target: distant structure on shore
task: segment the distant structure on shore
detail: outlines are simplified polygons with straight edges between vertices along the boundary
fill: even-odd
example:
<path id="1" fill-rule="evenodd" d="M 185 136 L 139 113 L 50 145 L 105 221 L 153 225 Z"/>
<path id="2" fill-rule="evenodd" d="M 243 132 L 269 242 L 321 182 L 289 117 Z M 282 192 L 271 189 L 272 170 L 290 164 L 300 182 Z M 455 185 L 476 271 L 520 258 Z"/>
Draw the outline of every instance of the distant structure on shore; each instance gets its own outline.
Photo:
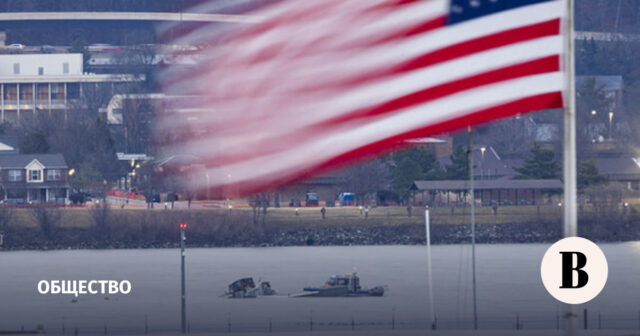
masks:
<path id="1" fill-rule="evenodd" d="M 62 154 L 20 154 L 17 145 L 17 138 L 5 136 L 0 138 L 0 198 L 3 202 L 11 204 L 48 203 L 67 204 L 69 197 L 69 184 L 68 180 L 69 168 Z"/>
<path id="2" fill-rule="evenodd" d="M 106 84 L 102 90 L 111 90 L 111 92 L 100 91 L 101 95 L 105 94 L 111 96 L 119 84 L 140 80 L 139 76 L 127 74 L 96 74 L 84 73 L 83 66 L 83 55 L 71 53 L 67 54 L 10 54 L 0 55 L 0 121 L 15 122 L 28 116 L 32 116 L 38 113 L 48 113 L 65 118 L 68 109 L 75 108 L 80 108 L 81 99 L 87 95 L 86 91 L 93 92 L 101 84 Z"/>

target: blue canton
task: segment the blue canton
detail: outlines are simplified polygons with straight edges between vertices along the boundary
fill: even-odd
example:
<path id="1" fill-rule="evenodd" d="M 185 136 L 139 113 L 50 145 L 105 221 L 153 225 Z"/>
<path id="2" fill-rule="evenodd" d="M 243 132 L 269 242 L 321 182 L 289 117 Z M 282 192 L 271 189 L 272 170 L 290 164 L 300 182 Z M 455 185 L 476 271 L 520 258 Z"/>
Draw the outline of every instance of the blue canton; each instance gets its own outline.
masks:
<path id="1" fill-rule="evenodd" d="M 507 10 L 538 3 L 546 2 L 555 0 L 451 0 L 450 7 L 450 15 L 448 20 L 448 24 L 454 24 Z"/>

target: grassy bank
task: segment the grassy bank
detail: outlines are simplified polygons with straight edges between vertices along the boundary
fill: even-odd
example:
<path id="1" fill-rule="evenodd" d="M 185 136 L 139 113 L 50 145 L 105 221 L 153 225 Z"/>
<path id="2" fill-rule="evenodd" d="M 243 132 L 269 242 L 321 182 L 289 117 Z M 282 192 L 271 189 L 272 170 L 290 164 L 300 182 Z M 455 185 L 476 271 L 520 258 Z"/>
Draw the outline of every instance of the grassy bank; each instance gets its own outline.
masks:
<path id="1" fill-rule="evenodd" d="M 179 241 L 178 223 L 188 222 L 189 246 L 249 246 L 414 244 L 424 244 L 424 209 L 413 207 L 411 217 L 405 207 L 380 207 L 370 209 L 367 216 L 356 207 L 327 208 L 324 220 L 319 208 L 300 208 L 297 214 L 294 208 L 269 208 L 266 214 L 249 208 L 217 209 L 124 209 L 93 206 L 89 208 L 60 209 L 56 208 L 11 209 L 0 208 L 0 218 L 9 216 L 10 220 L 0 223 L 0 233 L 4 233 L 4 250 L 87 248 L 130 248 L 175 247 Z M 477 237 L 479 243 L 527 243 L 556 241 L 561 235 L 561 206 L 539 206 L 500 207 L 496 215 L 491 208 L 478 208 L 476 215 L 478 226 Z M 633 208 L 596 209 L 587 207 L 580 212 L 580 235 L 596 241 L 640 240 L 640 214 Z M 445 244 L 465 243 L 469 242 L 469 208 L 431 208 L 432 242 Z"/>
<path id="2" fill-rule="evenodd" d="M 152 209 L 154 210 L 109 208 L 107 216 L 117 217 L 122 222 L 139 223 L 149 217 L 161 217 L 175 220 L 176 226 L 179 222 L 188 220 L 205 221 L 214 225 L 216 221 L 229 222 L 256 222 L 273 227 L 292 228 L 351 226 L 387 226 L 417 224 L 424 225 L 424 209 L 413 207 L 411 217 L 405 207 L 385 207 L 371 208 L 367 216 L 356 207 L 326 208 L 325 218 L 323 220 L 320 208 L 299 208 L 297 216 L 295 208 L 268 208 L 266 215 L 260 210 L 256 216 L 251 208 L 217 209 Z M 553 221 L 560 220 L 562 207 L 548 205 L 538 207 L 534 206 L 500 207 L 496 215 L 489 207 L 476 208 L 476 221 L 479 225 L 490 224 L 510 224 L 540 221 Z M 94 225 L 96 209 L 91 208 L 59 209 L 59 226 L 63 228 L 88 228 Z M 469 223 L 469 207 L 452 208 L 430 208 L 431 223 L 435 225 L 461 225 Z M 14 209 L 8 226 L 34 228 L 39 226 L 32 209 Z M 586 209 L 586 216 L 592 215 L 592 209 Z"/>

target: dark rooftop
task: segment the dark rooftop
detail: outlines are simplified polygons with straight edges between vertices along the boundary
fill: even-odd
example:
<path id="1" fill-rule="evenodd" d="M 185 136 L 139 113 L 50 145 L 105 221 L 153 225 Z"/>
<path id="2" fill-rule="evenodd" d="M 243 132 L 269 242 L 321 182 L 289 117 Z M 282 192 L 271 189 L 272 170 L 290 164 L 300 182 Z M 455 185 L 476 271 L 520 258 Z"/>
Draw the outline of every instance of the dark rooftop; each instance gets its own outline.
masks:
<path id="1" fill-rule="evenodd" d="M 0 168 L 24 168 L 36 158 L 46 168 L 60 168 L 64 169 L 68 168 L 66 162 L 61 154 L 15 154 L 13 155 L 0 155 Z"/>
<path id="2" fill-rule="evenodd" d="M 599 158 L 594 160 L 597 167 L 600 173 L 604 175 L 608 175 L 612 177 L 624 175 L 633 175 L 640 176 L 640 166 L 636 160 L 630 157 L 624 157 L 620 158 Z"/>
<path id="3" fill-rule="evenodd" d="M 515 180 L 499 179 L 497 180 L 479 180 L 474 182 L 474 186 L 475 190 L 516 189 L 532 189 L 555 190 L 560 190 L 564 187 L 560 180 Z M 415 181 L 411 187 L 412 190 L 424 191 L 435 190 L 469 190 L 469 182 L 465 180 L 440 180 L 438 181 Z"/>
<path id="4" fill-rule="evenodd" d="M 607 76 L 576 76 L 576 87 L 579 88 L 589 79 L 595 79 L 595 89 L 601 89 L 605 91 L 617 91 L 622 88 L 623 80 L 622 76 L 616 75 L 611 75 Z"/>

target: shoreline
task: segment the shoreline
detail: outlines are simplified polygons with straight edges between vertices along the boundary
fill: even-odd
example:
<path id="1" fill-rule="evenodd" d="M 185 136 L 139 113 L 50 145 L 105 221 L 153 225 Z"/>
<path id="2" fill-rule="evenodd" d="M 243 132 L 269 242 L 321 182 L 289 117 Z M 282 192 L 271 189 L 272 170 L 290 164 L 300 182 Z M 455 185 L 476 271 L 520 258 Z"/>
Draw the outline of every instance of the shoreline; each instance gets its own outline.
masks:
<path id="1" fill-rule="evenodd" d="M 287 228 L 262 226 L 258 224 L 251 230 L 235 230 L 228 232 L 205 232 L 199 227 L 187 233 L 189 248 L 246 247 L 330 246 L 425 245 L 425 225 L 409 224 L 386 226 L 361 226 L 357 225 L 334 227 Z M 136 235 L 129 232 L 100 232 L 93 228 L 66 228 L 58 229 L 47 238 L 36 228 L 19 228 L 11 227 L 4 230 L 1 251 L 81 250 L 179 248 L 178 233 L 174 230 L 166 232 L 158 228 L 154 230 L 144 229 Z M 560 223 L 544 222 L 543 223 L 485 224 L 477 226 L 476 239 L 477 244 L 509 244 L 552 243 L 562 238 Z M 623 225 L 616 228 L 608 227 L 604 231 L 602 225 L 591 225 L 582 223 L 580 236 L 598 242 L 619 242 L 640 240 L 640 229 L 633 225 Z M 441 224 L 432 226 L 432 245 L 470 244 L 470 225 L 452 225 Z M 96 237 L 107 237 L 101 240 Z"/>

